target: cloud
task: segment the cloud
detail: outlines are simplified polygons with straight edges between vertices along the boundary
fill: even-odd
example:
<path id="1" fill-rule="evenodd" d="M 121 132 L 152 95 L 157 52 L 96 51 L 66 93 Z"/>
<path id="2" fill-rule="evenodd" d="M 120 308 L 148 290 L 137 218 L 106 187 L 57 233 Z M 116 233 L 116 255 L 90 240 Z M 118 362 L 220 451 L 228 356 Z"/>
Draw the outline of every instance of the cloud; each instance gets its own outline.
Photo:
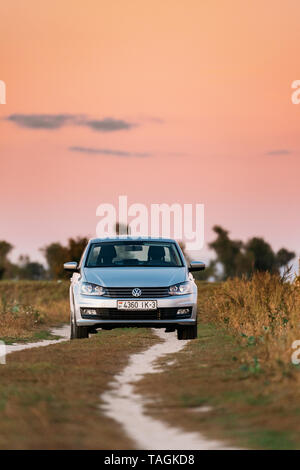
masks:
<path id="1" fill-rule="evenodd" d="M 81 153 L 99 155 L 105 155 L 119 157 L 124 157 L 128 158 L 133 157 L 143 158 L 152 156 L 152 154 L 144 152 L 142 153 L 136 152 L 132 152 L 117 150 L 109 149 L 93 148 L 89 147 L 71 146 L 73 147 L 69 147 L 69 150 L 73 152 L 77 152 Z"/>
<path id="2" fill-rule="evenodd" d="M 48 114 L 12 114 L 5 119 L 13 122 L 19 126 L 34 129 L 50 129 L 48 130 L 58 129 L 74 119 L 74 116 L 66 114 L 54 114 L 52 115 Z"/>
<path id="3" fill-rule="evenodd" d="M 138 116 L 138 120 L 144 122 L 148 122 L 158 124 L 163 124 L 166 122 L 163 119 L 156 116 L 143 115 L 143 114 Z"/>
<path id="4" fill-rule="evenodd" d="M 109 118 L 95 119 L 88 118 L 82 115 L 58 114 L 13 114 L 5 118 L 19 126 L 34 129 L 46 129 L 51 130 L 58 129 L 66 125 L 78 125 L 87 127 L 95 131 L 102 132 L 114 132 L 122 130 L 129 130 L 132 128 L 137 126 L 137 124 L 120 119 Z"/>
<path id="5" fill-rule="evenodd" d="M 82 120 L 79 124 L 86 126 L 96 131 L 105 132 L 112 132 L 122 130 L 129 130 L 132 128 L 137 126 L 137 124 L 131 123 L 127 121 L 123 120 L 116 119 L 110 118 L 105 118 L 101 120 L 94 119 L 90 120 Z"/>
<path id="6" fill-rule="evenodd" d="M 276 149 L 274 150 L 269 151 L 265 154 L 267 155 L 271 155 L 269 156 L 275 155 L 273 156 L 278 155 L 288 155 L 292 153 L 290 150 L 286 149 Z"/>

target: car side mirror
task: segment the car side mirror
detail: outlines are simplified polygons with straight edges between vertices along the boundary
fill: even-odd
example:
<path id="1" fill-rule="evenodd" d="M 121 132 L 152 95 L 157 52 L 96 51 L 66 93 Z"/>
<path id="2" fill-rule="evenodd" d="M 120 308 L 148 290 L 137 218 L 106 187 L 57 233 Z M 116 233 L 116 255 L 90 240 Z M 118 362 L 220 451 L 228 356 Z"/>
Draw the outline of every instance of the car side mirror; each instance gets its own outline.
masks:
<path id="1" fill-rule="evenodd" d="M 76 262 L 67 262 L 65 263 L 64 264 L 64 269 L 72 272 L 76 272 L 80 271 L 78 269 L 78 263 Z"/>
<path id="2" fill-rule="evenodd" d="M 198 261 L 191 261 L 188 270 L 190 271 L 188 272 L 200 271 L 204 270 L 206 266 L 205 267 L 205 263 Z"/>

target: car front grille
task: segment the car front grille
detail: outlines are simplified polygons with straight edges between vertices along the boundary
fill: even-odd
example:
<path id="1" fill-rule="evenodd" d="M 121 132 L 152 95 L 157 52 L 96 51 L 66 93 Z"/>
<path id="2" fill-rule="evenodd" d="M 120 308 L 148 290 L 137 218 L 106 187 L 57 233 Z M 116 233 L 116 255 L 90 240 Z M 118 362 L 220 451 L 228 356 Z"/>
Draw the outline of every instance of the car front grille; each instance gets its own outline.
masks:
<path id="1" fill-rule="evenodd" d="M 81 314 L 82 318 L 87 319 L 112 320 L 125 320 L 123 321 L 132 320 L 165 320 L 183 318 L 190 318 L 192 313 L 192 307 L 189 307 L 189 313 L 177 315 L 178 308 L 160 308 L 156 310 L 142 311 L 134 311 L 130 310 L 130 311 L 119 310 L 115 308 L 96 308 L 96 315 L 87 315 L 84 313 L 85 309 L 81 307 Z"/>
<path id="2" fill-rule="evenodd" d="M 134 288 L 122 287 L 109 287 L 105 288 L 106 292 L 104 295 L 105 297 L 116 298 L 149 298 L 161 298 L 170 296 L 168 287 L 140 287 L 141 295 L 137 297 L 133 296 L 132 292 Z"/>

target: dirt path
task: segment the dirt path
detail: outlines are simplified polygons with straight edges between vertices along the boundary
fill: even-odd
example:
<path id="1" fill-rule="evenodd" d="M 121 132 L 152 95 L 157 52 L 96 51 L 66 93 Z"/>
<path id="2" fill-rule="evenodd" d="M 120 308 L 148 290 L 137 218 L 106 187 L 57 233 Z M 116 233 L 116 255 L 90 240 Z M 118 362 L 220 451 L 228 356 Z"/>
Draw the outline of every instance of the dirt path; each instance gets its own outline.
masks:
<path id="1" fill-rule="evenodd" d="M 44 340 L 33 343 L 30 343 L 6 345 L 5 351 L 7 355 L 8 354 L 18 351 L 44 346 L 48 346 L 49 345 L 58 343 L 63 342 L 69 339 L 70 335 L 70 329 L 69 325 L 64 325 L 64 326 L 57 328 L 51 330 L 51 333 L 56 336 L 61 336 L 62 338 L 58 340 Z"/>
<path id="2" fill-rule="evenodd" d="M 164 342 L 156 344 L 145 351 L 131 356 L 129 363 L 121 373 L 115 376 L 108 390 L 101 395 L 102 404 L 101 408 L 107 416 L 121 424 L 125 432 L 136 444 L 136 448 L 152 450 L 178 450 L 229 449 L 220 442 L 209 440 L 200 434 L 193 432 L 185 432 L 179 429 L 171 427 L 145 414 L 144 403 L 144 397 L 135 392 L 134 384 L 140 380 L 146 373 L 156 373 L 161 371 L 155 365 L 156 361 L 164 355 L 178 352 L 185 346 L 188 341 L 178 341 L 175 333 L 165 333 L 161 330 L 153 330 Z M 52 329 L 51 334 L 63 337 L 58 340 L 45 340 L 34 343 L 6 345 L 6 354 L 27 349 L 35 348 L 63 342 L 69 340 L 69 325 L 64 325 L 63 327 Z"/>
<path id="3" fill-rule="evenodd" d="M 135 392 L 134 383 L 139 381 L 144 374 L 151 373 L 156 373 L 160 371 L 155 365 L 156 361 L 164 355 L 178 352 L 186 345 L 187 341 L 178 341 L 174 333 L 165 333 L 161 330 L 154 330 L 159 337 L 164 340 L 162 343 L 156 344 L 145 351 L 131 356 L 128 366 L 119 374 L 115 376 L 114 381 L 110 384 L 112 388 L 101 395 L 101 399 L 104 404 L 101 408 L 107 416 L 113 419 L 121 424 L 128 435 L 136 444 L 138 448 L 152 450 L 178 450 L 227 449 L 221 442 L 208 440 L 199 433 L 184 432 L 179 429 L 173 428 L 144 414 L 144 398 Z"/>

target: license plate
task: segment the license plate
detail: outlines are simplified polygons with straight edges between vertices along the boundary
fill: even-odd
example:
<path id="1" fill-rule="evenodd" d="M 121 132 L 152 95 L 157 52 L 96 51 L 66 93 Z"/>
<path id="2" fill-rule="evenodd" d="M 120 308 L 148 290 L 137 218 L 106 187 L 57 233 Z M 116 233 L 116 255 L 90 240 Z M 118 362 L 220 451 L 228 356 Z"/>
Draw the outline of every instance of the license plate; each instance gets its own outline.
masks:
<path id="1" fill-rule="evenodd" d="M 123 301 L 121 300 L 117 302 L 117 308 L 120 310 L 156 310 L 157 308 L 157 301 L 141 301 L 143 300 Z"/>

